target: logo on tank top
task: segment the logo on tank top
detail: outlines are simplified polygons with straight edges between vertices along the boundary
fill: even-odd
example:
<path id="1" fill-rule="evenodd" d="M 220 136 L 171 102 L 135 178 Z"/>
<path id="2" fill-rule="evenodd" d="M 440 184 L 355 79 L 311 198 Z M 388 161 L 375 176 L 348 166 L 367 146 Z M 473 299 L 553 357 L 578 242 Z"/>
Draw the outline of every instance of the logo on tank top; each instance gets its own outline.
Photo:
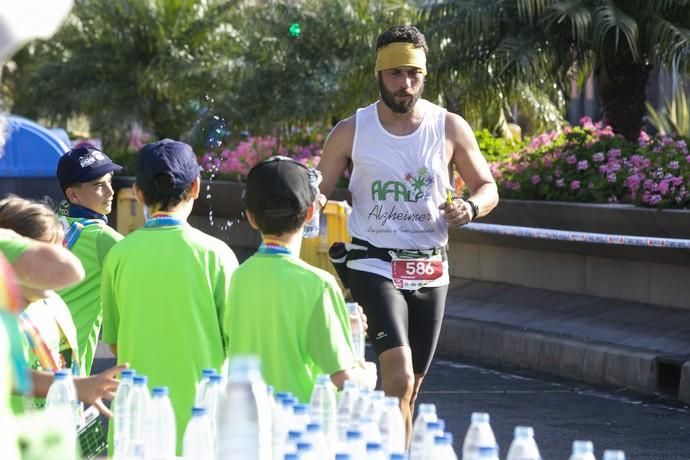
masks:
<path id="1" fill-rule="evenodd" d="M 390 198 L 394 201 L 417 202 L 421 200 L 429 199 L 431 195 L 431 188 L 435 180 L 426 167 L 418 168 L 417 175 L 409 172 L 404 176 L 404 181 L 388 181 L 376 180 L 372 182 L 371 191 L 373 201 L 385 201 Z"/>

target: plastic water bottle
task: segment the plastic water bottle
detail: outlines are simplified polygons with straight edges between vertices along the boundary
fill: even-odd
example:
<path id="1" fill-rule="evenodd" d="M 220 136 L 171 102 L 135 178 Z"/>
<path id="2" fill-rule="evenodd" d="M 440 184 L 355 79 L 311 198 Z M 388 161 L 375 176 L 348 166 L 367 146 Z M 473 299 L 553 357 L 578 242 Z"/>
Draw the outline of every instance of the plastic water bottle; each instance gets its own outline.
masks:
<path id="1" fill-rule="evenodd" d="M 380 390 L 376 390 L 371 393 L 371 396 L 367 410 L 366 415 L 370 417 L 374 420 L 378 422 L 382 413 L 384 409 L 385 399 L 385 393 Z"/>
<path id="2" fill-rule="evenodd" d="M 430 455 L 433 451 L 435 443 L 435 438 L 438 436 L 443 436 L 445 428 L 445 422 L 441 419 L 436 420 L 438 421 L 432 422 L 427 422 L 426 430 L 424 436 L 423 447 L 421 456 L 419 456 L 419 460 L 431 460 L 432 458 Z"/>
<path id="3" fill-rule="evenodd" d="M 514 430 L 514 438 L 509 448 L 506 460 L 541 460 L 541 456 L 537 445 L 534 438 L 534 432 L 532 427 L 518 426 Z"/>
<path id="4" fill-rule="evenodd" d="M 372 391 L 367 388 L 360 388 L 357 398 L 353 405 L 351 416 L 351 423 L 358 423 L 362 418 L 366 416 L 369 406 L 371 398 Z"/>
<path id="5" fill-rule="evenodd" d="M 575 440 L 572 444 L 572 453 L 569 460 L 596 460 L 596 457 L 594 455 L 593 443 L 590 441 L 579 440 Z"/>
<path id="6" fill-rule="evenodd" d="M 195 399 L 195 406 L 204 407 L 203 402 L 205 398 L 205 394 L 210 381 L 210 376 L 216 374 L 215 369 L 209 368 L 203 368 L 202 371 L 202 376 L 200 380 L 197 385 Z"/>
<path id="7" fill-rule="evenodd" d="M 384 409 L 381 414 L 379 421 L 379 430 L 381 434 L 383 448 L 386 453 L 401 452 L 405 452 L 406 434 L 406 429 L 400 408 L 399 398 L 395 397 L 385 397 L 384 402 Z"/>
<path id="8" fill-rule="evenodd" d="M 352 413 L 355 401 L 358 398 L 359 390 L 357 386 L 354 382 L 348 380 L 344 382 L 343 389 L 341 393 L 337 408 L 337 429 L 338 441 L 343 442 L 345 441 L 346 433 L 351 421 Z"/>
<path id="9" fill-rule="evenodd" d="M 136 371 L 130 369 L 124 369 L 121 373 L 121 377 L 115 397 L 112 404 L 113 408 L 113 426 L 114 458 L 125 458 L 126 454 L 129 435 L 129 428 L 128 424 L 129 418 L 126 408 L 126 403 L 133 386 L 133 379 Z"/>
<path id="10" fill-rule="evenodd" d="M 329 446 L 334 447 L 336 440 L 336 397 L 334 387 L 328 375 L 319 375 L 316 380 L 316 384 L 313 390 L 310 403 L 310 415 L 311 421 L 319 423 L 327 440 Z"/>
<path id="11" fill-rule="evenodd" d="M 333 458 L 332 449 L 331 445 L 324 432 L 321 425 L 318 423 L 312 422 L 307 425 L 306 430 L 303 435 L 303 440 L 310 443 L 313 447 L 314 456 L 319 459 L 329 459 Z"/>
<path id="12" fill-rule="evenodd" d="M 625 460 L 625 454 L 623 451 L 619 450 L 605 450 L 603 454 L 603 460 Z"/>
<path id="13" fill-rule="evenodd" d="M 364 361 L 365 357 L 365 332 L 358 303 L 354 302 L 348 302 L 346 305 L 350 320 L 353 349 L 356 358 Z"/>
<path id="14" fill-rule="evenodd" d="M 320 228 L 320 206 L 316 200 L 314 213 L 310 221 L 305 224 L 303 234 L 303 238 L 314 238 L 319 236 Z M 322 180 L 322 176 L 319 170 L 309 168 L 309 173 L 310 181 L 310 185 L 316 189 L 318 194 L 320 184 Z"/>
<path id="15" fill-rule="evenodd" d="M 183 442 L 183 455 L 184 460 L 210 459 L 214 457 L 214 440 L 211 433 L 211 425 L 206 408 L 195 406 L 192 410 L 192 417 L 188 423 L 184 433 Z"/>
<path id="16" fill-rule="evenodd" d="M 267 395 L 266 387 L 260 373 L 259 359 L 254 356 L 236 356 L 231 359 L 229 365 L 229 375 L 226 396 L 219 415 L 216 455 L 217 460 L 223 460 L 229 458 L 240 460 L 268 460 L 272 458 L 271 450 L 272 446 L 271 437 L 272 430 L 271 423 L 271 410 Z"/>
<path id="17" fill-rule="evenodd" d="M 463 447 L 463 460 L 475 460 L 479 455 L 480 448 L 485 447 L 497 447 L 496 439 L 490 424 L 490 419 L 489 414 L 476 412 L 471 414 L 471 423 L 464 440 Z"/>
<path id="18" fill-rule="evenodd" d="M 453 437 L 451 433 L 447 432 L 440 436 L 435 436 L 434 441 L 434 446 L 432 451 L 428 458 L 436 460 L 457 460 L 458 458 L 456 453 L 452 445 L 453 443 Z"/>
<path id="19" fill-rule="evenodd" d="M 309 414 L 309 406 L 305 404 L 293 404 L 293 410 L 291 430 L 299 431 L 301 432 L 306 430 L 306 427 L 311 421 Z"/>
<path id="20" fill-rule="evenodd" d="M 299 460 L 319 460 L 323 457 L 317 457 L 317 456 L 311 443 L 303 441 L 297 443 L 297 452 Z"/>
<path id="21" fill-rule="evenodd" d="M 175 415 L 168 394 L 168 387 L 153 387 L 148 422 L 148 443 L 146 449 L 147 460 L 174 460 L 176 449 L 176 430 Z"/>
<path id="22" fill-rule="evenodd" d="M 218 413 L 222 404 L 225 395 L 224 390 L 221 385 L 222 377 L 215 373 L 209 377 L 209 379 L 201 406 L 202 407 L 206 408 L 211 427 L 213 438 L 215 439 L 217 430 L 218 420 Z"/>
<path id="23" fill-rule="evenodd" d="M 368 442 L 366 445 L 366 450 L 367 460 L 387 460 L 383 447 L 380 443 L 372 442 Z"/>
<path id="24" fill-rule="evenodd" d="M 362 432 L 358 430 L 348 430 L 346 434 L 346 438 L 345 447 L 347 452 L 350 456 L 352 460 L 366 460 L 366 446 L 363 439 Z"/>
<path id="25" fill-rule="evenodd" d="M 410 460 L 422 458 L 424 454 L 424 442 L 426 433 L 427 423 L 437 421 L 436 408 L 434 404 L 420 404 L 418 408 L 418 414 L 413 425 L 410 449 Z"/>
<path id="26" fill-rule="evenodd" d="M 80 422 L 81 415 L 79 410 L 80 404 L 77 398 L 76 388 L 69 369 L 60 369 L 54 373 L 53 381 L 50 386 L 46 397 L 45 404 L 46 409 L 54 408 L 58 408 L 66 406 L 70 407 L 73 418 L 71 422 L 75 428 Z"/>
<path id="27" fill-rule="evenodd" d="M 146 458 L 146 430 L 149 426 L 148 424 L 150 404 L 150 397 L 147 385 L 147 376 L 135 375 L 133 379 L 133 386 L 127 399 L 125 412 L 129 418 L 126 423 L 129 427 L 128 459 L 142 460 Z"/>

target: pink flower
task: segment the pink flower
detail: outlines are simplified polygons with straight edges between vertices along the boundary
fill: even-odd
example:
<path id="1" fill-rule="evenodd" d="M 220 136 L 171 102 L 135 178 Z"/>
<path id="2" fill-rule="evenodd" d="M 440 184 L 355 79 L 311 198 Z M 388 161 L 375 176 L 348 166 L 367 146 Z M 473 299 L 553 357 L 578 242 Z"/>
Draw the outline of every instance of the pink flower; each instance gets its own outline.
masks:
<path id="1" fill-rule="evenodd" d="M 559 188 L 563 188 L 565 186 L 564 181 L 564 179 L 560 178 L 558 178 L 555 182 L 555 186 Z"/>
<path id="2" fill-rule="evenodd" d="M 661 195 L 657 194 L 653 194 L 649 199 L 648 203 L 653 206 L 658 204 L 658 203 L 662 201 L 662 199 Z"/>
<path id="3" fill-rule="evenodd" d="M 607 181 L 610 183 L 615 183 L 617 179 L 617 175 L 614 173 L 609 173 L 607 176 Z"/>
<path id="4" fill-rule="evenodd" d="M 577 159 L 576 156 L 571 154 L 566 157 L 566 163 L 571 165 L 577 163 Z"/>
<path id="5" fill-rule="evenodd" d="M 603 152 L 598 152 L 593 155 L 592 160 L 596 162 L 600 162 L 604 160 L 605 157 Z"/>
<path id="6" fill-rule="evenodd" d="M 573 190 L 577 190 L 579 189 L 581 185 L 580 181 L 576 180 L 572 180 L 570 184 L 570 189 Z"/>
<path id="7" fill-rule="evenodd" d="M 577 163 L 577 170 L 587 170 L 589 166 L 589 164 L 587 160 L 582 160 Z"/>
<path id="8" fill-rule="evenodd" d="M 540 183 L 541 181 L 541 177 L 538 175 L 536 174 L 531 176 L 531 183 L 534 185 L 536 185 Z"/>

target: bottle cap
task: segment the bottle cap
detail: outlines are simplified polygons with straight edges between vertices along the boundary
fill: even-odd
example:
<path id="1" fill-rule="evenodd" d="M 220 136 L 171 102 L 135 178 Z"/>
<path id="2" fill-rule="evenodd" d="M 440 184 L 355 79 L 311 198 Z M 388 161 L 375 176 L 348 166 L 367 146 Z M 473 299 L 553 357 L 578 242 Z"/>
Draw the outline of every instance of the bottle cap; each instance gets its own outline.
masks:
<path id="1" fill-rule="evenodd" d="M 514 437 L 517 438 L 530 438 L 534 437 L 534 432 L 532 427 L 524 426 L 516 426 L 514 430 Z"/>
<path id="2" fill-rule="evenodd" d="M 54 380 L 58 381 L 61 380 L 68 378 L 71 374 L 69 370 L 67 369 L 58 369 L 54 374 Z"/>
<path id="3" fill-rule="evenodd" d="M 296 415 L 301 415 L 306 414 L 308 410 L 308 406 L 304 404 L 295 404 L 293 407 L 293 413 Z"/>
<path id="4" fill-rule="evenodd" d="M 435 414 L 436 412 L 436 408 L 435 404 L 424 403 L 420 404 L 418 408 L 420 414 Z"/>
<path id="5" fill-rule="evenodd" d="M 316 383 L 319 384 L 325 384 L 330 383 L 331 379 L 330 380 L 330 376 L 326 375 L 318 375 L 316 379 Z"/>
<path id="6" fill-rule="evenodd" d="M 133 381 L 135 385 L 146 385 L 147 383 L 147 376 L 143 375 L 136 375 L 133 377 Z"/>
<path id="7" fill-rule="evenodd" d="M 346 435 L 346 439 L 349 440 L 358 440 L 362 438 L 362 432 L 359 430 L 347 430 Z"/>
<path id="8" fill-rule="evenodd" d="M 297 451 L 301 453 L 301 452 L 307 452 L 312 450 L 312 444 L 309 442 L 298 442 L 296 445 Z"/>
<path id="9" fill-rule="evenodd" d="M 474 423 L 489 423 L 490 419 L 490 417 L 488 413 L 478 412 L 473 412 L 471 416 L 471 422 Z"/>
<path id="10" fill-rule="evenodd" d="M 206 377 L 210 377 L 212 375 L 216 373 L 216 370 L 212 368 L 205 368 L 203 369 L 202 370 L 202 378 Z"/>
<path id="11" fill-rule="evenodd" d="M 583 440 L 575 440 L 572 444 L 572 454 L 579 453 L 589 453 L 593 452 L 593 444 L 591 441 Z"/>
<path id="12" fill-rule="evenodd" d="M 318 432 L 321 431 L 321 424 L 316 422 L 312 422 L 312 423 L 307 424 L 306 428 L 307 432 L 312 433 Z"/>
<path id="13" fill-rule="evenodd" d="M 603 459 L 601 460 L 625 460 L 625 454 L 623 451 L 619 450 L 605 450 L 603 454 Z"/>
<path id="14" fill-rule="evenodd" d="M 220 383 L 222 380 L 222 376 L 214 373 L 213 375 L 210 375 L 209 380 L 210 382 L 215 383 Z"/>
<path id="15" fill-rule="evenodd" d="M 351 460 L 351 457 L 349 453 L 337 453 L 335 456 L 335 460 Z"/>
<path id="16" fill-rule="evenodd" d="M 127 369 L 122 370 L 121 375 L 121 379 L 128 379 L 132 380 L 135 375 L 135 371 L 136 370 L 127 368 Z"/>
<path id="17" fill-rule="evenodd" d="M 383 450 L 381 444 L 377 442 L 369 442 L 366 444 L 366 448 L 367 452 L 378 452 Z"/>
<path id="18" fill-rule="evenodd" d="M 192 408 L 192 416 L 202 416 L 206 414 L 207 412 L 206 408 L 204 407 L 196 406 Z"/>
<path id="19" fill-rule="evenodd" d="M 155 387 L 152 389 L 152 393 L 153 397 L 167 396 L 169 392 L 168 387 L 164 386 L 160 386 L 162 387 Z"/>

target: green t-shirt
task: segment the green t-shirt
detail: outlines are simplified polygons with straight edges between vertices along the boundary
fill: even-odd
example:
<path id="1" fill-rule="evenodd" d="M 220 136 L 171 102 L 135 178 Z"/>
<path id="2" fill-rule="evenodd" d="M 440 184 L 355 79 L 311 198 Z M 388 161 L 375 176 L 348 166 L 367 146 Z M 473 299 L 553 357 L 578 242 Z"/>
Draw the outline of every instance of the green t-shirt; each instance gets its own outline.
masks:
<path id="1" fill-rule="evenodd" d="M 138 229 L 112 248 L 105 261 L 101 286 L 101 295 L 103 307 L 103 342 L 117 345 L 117 363 L 128 363 L 138 374 L 148 376 L 149 388 L 168 385 L 177 423 L 178 455 L 181 451 L 183 435 L 194 403 L 196 387 L 203 368 L 221 368 L 225 357 L 221 322 L 227 303 L 231 276 L 238 264 L 235 255 L 225 243 L 187 225 Z"/>
<path id="2" fill-rule="evenodd" d="M 244 354 L 254 354 L 260 356 L 263 378 L 278 391 L 290 391 L 303 402 L 309 402 L 317 374 L 331 374 L 354 367 L 355 363 L 352 349 L 349 320 L 342 294 L 332 275 L 290 255 L 257 253 L 243 263 L 233 276 L 230 292 L 230 304 L 223 321 L 229 355 Z"/>
<path id="3" fill-rule="evenodd" d="M 78 284 L 62 290 L 58 292 L 67 305 L 72 315 L 77 331 L 77 338 L 80 354 L 79 359 L 82 375 L 89 375 L 95 355 L 102 319 L 100 292 L 101 273 L 104 259 L 112 246 L 124 237 L 104 223 L 85 226 L 71 250 L 76 257 L 81 261 L 85 271 L 85 278 Z M 85 220 L 66 217 L 67 222 L 71 225 L 74 221 Z"/>
<path id="4" fill-rule="evenodd" d="M 29 245 L 31 240 L 23 237 L 19 237 L 5 238 L 0 233 L 0 250 L 10 264 L 14 263 L 17 258 L 26 250 Z"/>

